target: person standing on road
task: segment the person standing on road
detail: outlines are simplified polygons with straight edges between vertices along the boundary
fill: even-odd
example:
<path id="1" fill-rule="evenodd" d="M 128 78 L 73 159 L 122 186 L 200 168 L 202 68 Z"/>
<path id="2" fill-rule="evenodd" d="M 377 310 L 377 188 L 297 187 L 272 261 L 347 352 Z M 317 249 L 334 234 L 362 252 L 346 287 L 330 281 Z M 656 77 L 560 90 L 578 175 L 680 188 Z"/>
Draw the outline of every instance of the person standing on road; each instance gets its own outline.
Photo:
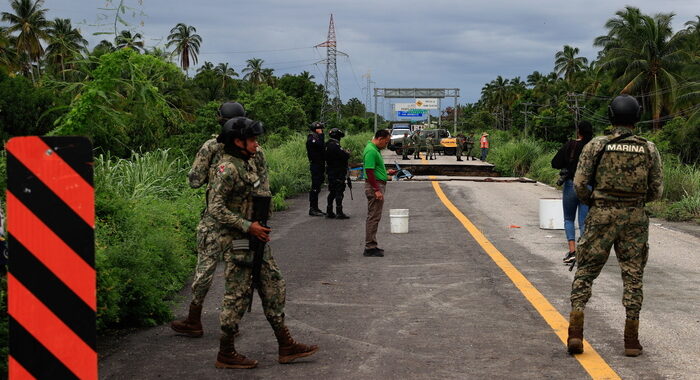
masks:
<path id="1" fill-rule="evenodd" d="M 420 130 L 416 130 L 412 137 L 414 153 L 414 159 L 420 159 L 421 138 L 421 134 Z"/>
<path id="2" fill-rule="evenodd" d="M 311 133 L 308 134 L 306 144 L 307 154 L 310 166 L 311 178 L 312 182 L 309 194 L 309 200 L 310 204 L 309 211 L 309 216 L 324 216 L 325 214 L 318 208 L 318 199 L 324 179 L 325 163 L 324 150 L 325 152 L 324 136 L 323 132 L 324 124 L 320 122 L 315 122 L 310 125 Z"/>
<path id="3" fill-rule="evenodd" d="M 465 140 L 466 142 L 465 136 L 461 133 L 457 135 L 456 140 L 456 157 L 457 161 L 462 161 L 461 157 L 465 146 Z"/>
<path id="4" fill-rule="evenodd" d="M 384 250 L 379 248 L 376 235 L 381 218 L 383 205 L 386 192 L 386 183 L 389 175 L 395 174 L 397 170 L 391 170 L 387 171 L 381 154 L 381 150 L 386 148 L 390 141 L 390 134 L 388 130 L 383 129 L 376 132 L 372 141 L 368 142 L 363 152 L 364 174 L 367 179 L 365 183 L 365 194 L 368 200 L 368 212 L 366 222 L 365 247 L 363 255 L 370 257 L 384 257 Z"/>
<path id="5" fill-rule="evenodd" d="M 252 268 L 253 254 L 249 246 L 249 238 L 255 238 L 268 243 L 270 229 L 250 220 L 253 212 L 253 197 L 262 185 L 260 170 L 254 158 L 258 150 L 257 137 L 263 134 L 262 123 L 245 118 L 237 118 L 230 121 L 233 125 L 224 136 L 224 153 L 213 174 L 208 195 L 208 207 L 203 219 L 216 233 L 213 240 L 224 247 L 225 273 L 225 291 L 220 319 L 222 334 L 215 366 L 219 368 L 254 368 L 258 362 L 247 358 L 235 351 L 234 337 L 238 330 L 238 325 L 252 299 Z M 300 344 L 293 340 L 284 322 L 284 313 L 286 286 L 282 275 L 272 255 L 271 247 L 266 245 L 260 275 L 261 283 L 258 290 L 265 316 L 273 329 L 279 345 L 279 363 L 288 363 L 298 358 L 309 356 L 318 351 L 318 346 Z"/>
<path id="6" fill-rule="evenodd" d="M 433 142 L 434 140 L 432 136 L 427 136 L 425 140 L 426 148 L 426 153 L 427 159 L 432 160 L 436 159 L 435 158 L 434 147 Z"/>
<path id="7" fill-rule="evenodd" d="M 345 136 L 344 132 L 337 128 L 333 128 L 329 133 L 329 139 L 326 145 L 325 155 L 326 161 L 326 171 L 328 179 L 328 183 L 329 193 L 327 199 L 327 203 L 326 218 L 350 219 L 343 211 L 343 202 L 348 170 L 348 161 L 351 153 L 340 146 L 340 139 Z M 333 204 L 334 200 L 336 204 L 336 213 L 333 212 Z"/>
<path id="8" fill-rule="evenodd" d="M 193 337 L 200 337 L 204 334 L 201 322 L 202 305 L 212 283 L 217 264 L 222 256 L 222 250 L 220 245 L 210 237 L 211 232 L 208 225 L 201 218 L 197 228 L 197 264 L 195 270 L 195 276 L 191 287 L 192 291 L 192 297 L 187 318 L 171 322 L 171 329 L 180 334 Z M 221 125 L 221 132 L 217 138 L 210 139 L 204 143 L 197 153 L 188 177 L 190 187 L 198 188 L 205 184 L 209 183 L 212 171 L 223 155 L 223 137 L 227 121 L 233 118 L 245 116 L 245 111 L 242 105 L 236 102 L 226 102 L 221 105 L 217 113 L 218 120 Z"/>
<path id="9" fill-rule="evenodd" d="M 470 132 L 468 137 L 466 139 L 466 144 L 465 142 L 466 148 L 466 152 L 467 160 L 472 159 L 472 160 L 476 160 L 472 153 L 474 145 L 474 133 Z"/>
<path id="10" fill-rule="evenodd" d="M 626 310 L 626 318 L 624 330 L 625 356 L 639 356 L 643 351 L 638 339 L 639 318 L 643 297 L 643 275 L 648 256 L 648 234 L 649 220 L 644 207 L 645 203 L 659 199 L 663 191 L 663 175 L 661 158 L 655 144 L 634 134 L 634 124 L 639 121 L 642 110 L 635 97 L 624 94 L 613 99 L 608 109 L 609 119 L 614 127 L 610 135 L 595 138 L 585 146 L 580 156 L 574 180 L 574 187 L 580 200 L 591 207 L 588 214 L 584 234 L 579 243 L 577 254 L 578 267 L 572 285 L 570 323 L 568 331 L 567 347 L 569 354 L 583 353 L 583 330 L 585 305 L 590 298 L 593 281 L 598 277 L 608 258 L 613 245 L 622 272 L 623 288 L 623 304 Z"/>
<path id="11" fill-rule="evenodd" d="M 592 139 L 593 133 L 592 125 L 587 121 L 580 121 L 577 127 L 577 139 L 569 141 L 563 145 L 551 161 L 552 168 L 560 169 L 560 178 L 557 184 L 563 185 L 563 210 L 565 231 L 568 244 L 568 252 L 563 259 L 564 263 L 570 263 L 575 261 L 576 242 L 575 225 L 575 218 L 578 209 L 578 223 L 580 232 L 579 237 L 583 236 L 586 216 L 588 212 L 588 206 L 579 201 L 573 186 L 573 180 L 579 160 L 579 157 L 585 145 Z"/>
<path id="12" fill-rule="evenodd" d="M 411 142 L 411 140 L 408 136 L 408 132 L 405 132 L 403 137 L 402 140 L 402 160 L 411 160 L 408 156 L 408 150 L 410 146 Z"/>
<path id="13" fill-rule="evenodd" d="M 488 153 L 489 147 L 489 143 L 488 138 L 489 134 L 485 132 L 484 132 L 481 137 L 480 141 L 481 153 L 481 161 L 486 161 L 486 158 Z"/>

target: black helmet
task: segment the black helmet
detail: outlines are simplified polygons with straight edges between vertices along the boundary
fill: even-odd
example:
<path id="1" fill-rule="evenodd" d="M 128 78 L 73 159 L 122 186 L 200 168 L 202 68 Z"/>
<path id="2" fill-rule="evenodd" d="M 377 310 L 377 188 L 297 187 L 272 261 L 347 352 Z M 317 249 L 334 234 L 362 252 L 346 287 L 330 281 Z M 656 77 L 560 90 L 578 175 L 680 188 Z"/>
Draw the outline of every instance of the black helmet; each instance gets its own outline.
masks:
<path id="1" fill-rule="evenodd" d="M 315 131 L 317 129 L 323 129 L 325 126 L 326 125 L 322 122 L 317 121 L 310 124 L 309 128 L 311 131 Z"/>
<path id="2" fill-rule="evenodd" d="M 332 138 L 338 140 L 345 136 L 344 132 L 338 128 L 332 128 L 329 133 L 330 138 Z"/>
<path id="3" fill-rule="evenodd" d="M 262 135 L 264 132 L 263 126 L 261 122 L 249 119 L 245 117 L 234 117 L 226 122 L 223 126 L 220 134 L 217 138 L 217 142 L 226 144 L 231 143 L 232 140 L 236 138 L 245 139 Z"/>
<path id="4" fill-rule="evenodd" d="M 218 116 L 224 119 L 230 119 L 236 117 L 241 117 L 245 116 L 245 109 L 240 103 L 236 102 L 225 102 L 219 107 L 218 112 Z"/>
<path id="5" fill-rule="evenodd" d="M 613 99 L 608 108 L 608 114 L 610 122 L 614 125 L 619 125 L 626 126 L 633 125 L 640 120 L 642 109 L 641 107 L 635 98 L 627 94 L 617 96 Z"/>

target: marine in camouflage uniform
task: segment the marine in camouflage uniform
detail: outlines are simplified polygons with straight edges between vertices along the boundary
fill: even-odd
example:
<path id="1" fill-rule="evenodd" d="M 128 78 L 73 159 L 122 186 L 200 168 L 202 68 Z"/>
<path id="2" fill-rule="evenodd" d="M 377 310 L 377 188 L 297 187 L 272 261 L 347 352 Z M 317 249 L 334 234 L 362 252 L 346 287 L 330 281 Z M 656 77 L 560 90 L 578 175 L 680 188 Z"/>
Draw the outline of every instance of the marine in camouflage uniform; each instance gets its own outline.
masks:
<path id="1" fill-rule="evenodd" d="M 456 140 L 456 160 L 458 161 L 462 161 L 461 157 L 465 146 L 466 139 L 463 134 L 461 134 L 461 133 L 457 135 Z"/>
<path id="2" fill-rule="evenodd" d="M 572 284 L 571 299 L 572 310 L 567 344 L 570 353 L 582 353 L 583 312 L 591 294 L 592 283 L 598 277 L 608 258 L 613 245 L 621 269 L 624 288 L 622 301 L 626 311 L 625 340 L 625 355 L 638 356 L 642 348 L 637 339 L 638 322 L 643 298 L 643 275 L 648 256 L 648 232 L 649 220 L 643 204 L 660 198 L 663 190 L 663 176 L 660 155 L 654 143 L 634 135 L 631 128 L 617 125 L 610 135 L 594 138 L 584 148 L 580 156 L 574 180 L 574 187 L 580 200 L 591 207 L 586 219 L 584 233 L 579 242 L 577 253 L 578 267 Z M 627 95 L 615 99 L 611 107 L 619 105 L 618 100 L 631 107 L 638 106 L 635 99 Z M 597 156 L 601 151 L 602 155 L 596 170 Z M 633 126 L 635 120 L 626 122 Z"/>
<path id="3" fill-rule="evenodd" d="M 435 159 L 434 146 L 433 144 L 434 140 L 432 136 L 428 136 L 425 140 L 426 148 L 426 153 L 427 159 L 433 160 Z"/>
<path id="4" fill-rule="evenodd" d="M 215 237 L 212 242 L 222 250 L 225 263 L 225 291 L 220 318 L 222 334 L 220 348 L 215 365 L 219 368 L 254 368 L 258 362 L 237 353 L 234 346 L 234 337 L 238 329 L 238 324 L 251 302 L 253 289 L 252 285 L 254 252 L 249 249 L 249 236 L 256 236 L 253 227 L 257 230 L 263 228 L 256 222 L 252 222 L 254 196 L 270 196 L 266 162 L 253 139 L 262 133 L 262 125 L 247 118 L 233 133 L 224 139 L 230 141 L 243 141 L 246 149 L 231 143 L 224 146 L 225 151 L 211 176 L 208 194 L 208 206 L 202 221 L 211 236 Z M 284 314 L 286 287 L 282 274 L 273 257 L 270 246 L 266 244 L 260 271 L 260 284 L 258 291 L 265 316 L 275 332 L 279 345 L 279 363 L 287 363 L 297 358 L 308 356 L 316 352 L 319 347 L 300 344 L 294 341 L 284 323 Z M 254 153 L 250 155 L 249 147 L 253 143 L 256 147 Z"/>
<path id="5" fill-rule="evenodd" d="M 414 149 L 414 159 L 420 159 L 421 140 L 421 136 L 420 129 L 413 134 L 411 138 L 412 140 L 412 145 Z"/>
<path id="6" fill-rule="evenodd" d="M 408 156 L 408 150 L 410 147 L 411 143 L 411 139 L 408 135 L 408 133 L 404 133 L 404 135 L 402 138 L 402 160 L 411 160 Z"/>
<path id="7" fill-rule="evenodd" d="M 222 258 L 222 250 L 219 244 L 215 241 L 216 235 L 211 235 L 207 225 L 202 223 L 202 218 L 197 227 L 197 246 L 198 256 L 194 279 L 192 285 L 192 300 L 190 304 L 188 317 L 183 320 L 176 320 L 171 323 L 171 328 L 178 333 L 193 337 L 201 337 L 203 333 L 201 319 L 202 305 L 212 282 L 217 263 Z M 188 174 L 189 185 L 193 188 L 198 188 L 208 183 L 216 164 L 220 161 L 223 154 L 223 145 L 220 141 L 225 129 L 226 122 L 232 118 L 241 117 L 246 113 L 240 103 L 228 102 L 221 105 L 218 111 L 217 117 L 222 127 L 219 137 L 207 140 L 198 151 L 193 162 L 192 168 Z"/>

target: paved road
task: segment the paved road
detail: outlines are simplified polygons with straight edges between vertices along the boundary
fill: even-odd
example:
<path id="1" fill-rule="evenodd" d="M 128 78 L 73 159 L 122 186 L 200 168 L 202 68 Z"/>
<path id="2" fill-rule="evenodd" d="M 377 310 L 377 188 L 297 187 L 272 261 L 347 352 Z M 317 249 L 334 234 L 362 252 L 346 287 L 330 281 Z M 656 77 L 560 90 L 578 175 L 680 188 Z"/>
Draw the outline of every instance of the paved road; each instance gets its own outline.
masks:
<path id="1" fill-rule="evenodd" d="M 223 292 L 221 270 L 206 301 L 204 318 L 205 336 L 198 340 L 173 335 L 166 325 L 133 333 L 117 341 L 110 340 L 101 354 L 100 378 L 127 379 L 311 378 L 315 379 L 484 378 L 590 378 L 580 363 L 565 353 L 565 347 L 547 323 L 437 197 L 430 182 L 389 183 L 380 243 L 386 250 L 385 258 L 366 258 L 361 256 L 366 202 L 356 188 L 355 200 L 346 203 L 352 219 L 342 221 L 307 217 L 304 197 L 293 200 L 291 209 L 275 215 L 273 249 L 288 284 L 287 320 L 294 337 L 303 342 L 322 345 L 318 354 L 292 365 L 277 365 L 275 339 L 262 314 L 257 296 L 252 313 L 243 319 L 237 350 L 261 362 L 255 370 L 216 370 L 213 365 L 218 346 L 218 308 Z M 622 329 L 625 314 L 621 305 L 621 281 L 614 254 L 595 285 L 593 298 L 587 311 L 585 336 L 601 356 L 623 379 L 700 379 L 700 309 L 700 271 L 696 265 L 698 237 L 661 226 L 651 226 L 651 255 L 646 274 L 645 301 L 640 332 L 645 355 L 635 359 L 622 356 Z M 440 184 L 448 197 L 563 315 L 569 315 L 568 294 L 573 274 L 560 264 L 565 246 L 563 231 L 547 231 L 538 229 L 538 199 L 557 196 L 557 191 L 540 184 L 451 181 Z M 389 208 L 410 208 L 410 235 L 389 234 Z M 186 300 L 175 309 L 178 315 L 184 314 Z"/>

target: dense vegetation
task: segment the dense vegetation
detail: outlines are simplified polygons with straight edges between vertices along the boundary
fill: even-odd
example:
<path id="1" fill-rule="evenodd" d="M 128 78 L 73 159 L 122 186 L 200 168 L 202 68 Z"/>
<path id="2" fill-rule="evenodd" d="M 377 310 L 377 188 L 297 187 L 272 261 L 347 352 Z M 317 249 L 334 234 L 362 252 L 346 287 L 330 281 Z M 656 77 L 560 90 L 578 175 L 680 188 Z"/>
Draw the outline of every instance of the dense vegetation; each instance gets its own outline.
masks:
<path id="1" fill-rule="evenodd" d="M 263 121 L 267 132 L 263 142 L 269 161 L 275 208 L 285 208 L 285 198 L 307 190 L 308 174 L 304 148 L 305 125 L 320 118 L 322 108 L 341 99 L 328 99 L 324 88 L 307 72 L 277 76 L 260 58 L 251 58 L 240 71 L 226 63 L 205 62 L 195 70 L 202 40 L 194 26 L 178 23 L 170 31 L 164 48 L 146 48 L 142 36 L 134 28 L 119 31 L 116 26 L 128 24 L 120 17 L 122 2 L 115 8 L 114 31 L 92 49 L 70 19 L 49 19 L 43 0 L 8 0 L 10 7 L 0 14 L 0 140 L 20 135 L 77 134 L 89 136 L 96 146 L 96 229 L 98 281 L 99 329 L 150 325 L 169 320 L 172 297 L 190 275 L 194 260 L 194 231 L 203 203 L 203 191 L 188 189 L 184 176 L 199 145 L 219 129 L 214 117 L 220 102 L 235 99 L 244 104 L 251 118 Z M 552 184 L 558 175 L 548 164 L 560 143 L 572 136 L 575 120 L 589 119 L 601 133 L 608 125 L 605 111 L 610 98 L 619 93 L 629 93 L 641 99 L 645 113 L 638 129 L 657 143 L 663 153 L 667 179 L 664 200 L 649 207 L 658 215 L 681 221 L 700 217 L 700 169 L 694 165 L 700 162 L 700 64 L 700 16 L 687 22 L 684 29 L 674 32 L 670 27 L 673 14 L 645 15 L 638 8 L 626 7 L 605 23 L 608 33 L 592 42 L 601 49 L 593 62 L 579 55 L 579 49 L 568 45 L 555 54 L 552 73 L 534 72 L 525 79 L 498 77 L 483 87 L 479 102 L 448 109 L 442 123 L 450 128 L 453 111 L 460 115 L 459 131 L 493 130 L 490 158 L 505 175 L 525 175 Z M 351 135 L 343 143 L 353 151 L 352 162 L 357 162 L 364 143 L 369 139 L 373 118 L 359 98 L 340 105 L 341 115 L 326 114 L 329 127 L 340 127 Z M 0 166 L 0 181 L 5 185 L 4 151 Z M 0 350 L 5 349 L 6 335 L 0 333 Z M 5 319 L 1 319 L 0 331 L 6 331 Z M 0 315 L 5 315 L 5 302 L 1 302 Z"/>

